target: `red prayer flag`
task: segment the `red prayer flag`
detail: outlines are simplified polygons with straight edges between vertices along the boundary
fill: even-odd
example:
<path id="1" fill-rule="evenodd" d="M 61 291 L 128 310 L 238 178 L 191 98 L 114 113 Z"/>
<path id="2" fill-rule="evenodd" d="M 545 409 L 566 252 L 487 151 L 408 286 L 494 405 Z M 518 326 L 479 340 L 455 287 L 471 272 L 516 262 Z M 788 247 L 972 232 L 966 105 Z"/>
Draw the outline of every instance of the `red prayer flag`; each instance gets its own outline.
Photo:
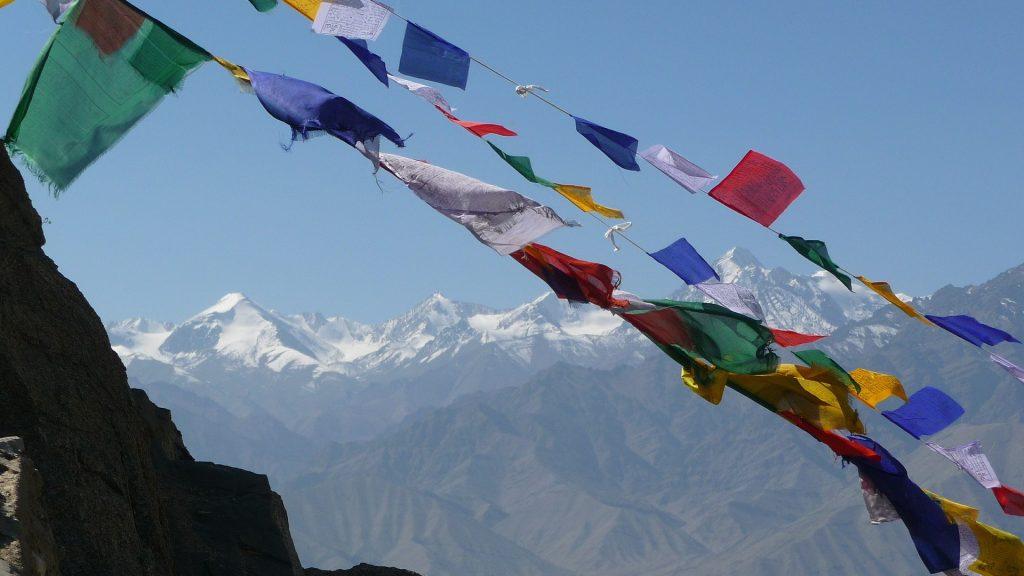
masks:
<path id="1" fill-rule="evenodd" d="M 778 413 L 788 421 L 797 426 L 819 441 L 827 445 L 835 454 L 847 458 L 864 458 L 874 461 L 881 461 L 879 454 L 862 445 L 833 432 L 819 429 L 791 411 L 783 411 Z"/>
<path id="2" fill-rule="evenodd" d="M 625 308 L 629 302 L 611 297 L 613 292 L 619 285 L 621 279 L 618 272 L 602 264 L 576 259 L 540 244 L 532 243 L 510 255 L 517 261 L 547 283 L 559 298 L 575 302 L 589 302 L 605 309 L 612 307 Z"/>
<path id="3" fill-rule="evenodd" d="M 1018 516 L 1024 516 L 1024 494 L 1013 488 L 1006 486 L 998 486 L 992 490 L 1005 513 Z"/>
<path id="4" fill-rule="evenodd" d="M 517 133 L 498 124 L 469 121 L 462 120 L 440 107 L 436 107 L 440 112 L 453 123 L 463 127 L 472 133 L 479 137 L 492 134 L 502 136 L 517 136 Z"/>
<path id="5" fill-rule="evenodd" d="M 763 225 L 768 228 L 804 190 L 804 186 L 800 179 L 785 165 L 756 151 L 750 150 L 728 176 L 719 183 L 708 195 L 734 210 Z"/>
<path id="6" fill-rule="evenodd" d="M 799 333 L 793 331 L 769 328 L 774 338 L 776 343 L 783 347 L 792 347 L 811 343 L 827 337 L 827 335 L 812 335 Z"/>

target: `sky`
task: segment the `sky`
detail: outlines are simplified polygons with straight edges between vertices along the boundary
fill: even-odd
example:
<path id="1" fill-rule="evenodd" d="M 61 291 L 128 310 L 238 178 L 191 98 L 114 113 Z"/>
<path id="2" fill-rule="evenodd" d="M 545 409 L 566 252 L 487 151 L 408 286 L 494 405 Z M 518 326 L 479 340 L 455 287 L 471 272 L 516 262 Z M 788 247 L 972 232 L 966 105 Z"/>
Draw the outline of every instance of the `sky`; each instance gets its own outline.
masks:
<path id="1" fill-rule="evenodd" d="M 838 264 L 909 294 L 927 294 L 947 284 L 976 284 L 1024 261 L 1020 169 L 1024 164 L 1024 78 L 1019 69 L 1024 47 L 1024 2 L 790 2 L 550 0 L 392 0 L 394 9 L 524 84 L 549 87 L 549 97 L 572 113 L 639 138 L 641 148 L 664 144 L 715 174 L 725 176 L 750 148 L 785 162 L 808 188 L 775 225 L 783 233 L 824 240 Z M 387 173 L 375 179 L 366 160 L 340 141 L 323 137 L 283 150 L 290 129 L 267 115 L 253 95 L 241 92 L 228 74 L 211 62 L 196 72 L 58 199 L 23 170 L 33 202 L 46 223 L 47 252 L 107 321 L 137 316 L 180 322 L 230 292 L 242 292 L 264 305 L 285 312 L 320 311 L 371 323 L 396 315 L 438 291 L 453 299 L 509 308 L 542 294 L 544 284 L 509 258 L 501 257 L 421 202 Z M 624 290 L 659 298 L 677 288 L 678 279 L 637 250 L 612 251 L 599 226 L 548 189 L 526 182 L 480 141 L 398 86 L 386 89 L 336 40 L 311 33 L 308 21 L 285 5 L 262 15 L 245 0 L 136 0 L 138 6 L 219 56 L 256 70 L 282 73 L 319 84 L 365 108 L 411 138 L 403 153 L 530 196 L 584 225 L 550 234 L 541 241 L 561 251 L 621 270 Z M 632 223 L 631 236 L 650 252 L 684 236 L 711 261 L 735 244 L 748 248 L 764 263 L 804 274 L 816 270 L 773 234 L 705 196 L 692 196 L 642 161 L 640 173 L 620 170 L 576 133 L 571 119 L 535 100 L 518 98 L 508 83 L 474 64 L 467 91 L 438 86 L 463 119 L 502 123 L 520 136 L 494 140 L 509 154 L 531 156 L 536 173 L 552 181 L 591 186 L 598 201 L 623 210 Z M 26 77 L 54 25 L 36 0 L 18 0 L 0 11 L 0 116 L 12 114 Z M 396 74 L 405 24 L 394 18 L 372 47 Z"/>

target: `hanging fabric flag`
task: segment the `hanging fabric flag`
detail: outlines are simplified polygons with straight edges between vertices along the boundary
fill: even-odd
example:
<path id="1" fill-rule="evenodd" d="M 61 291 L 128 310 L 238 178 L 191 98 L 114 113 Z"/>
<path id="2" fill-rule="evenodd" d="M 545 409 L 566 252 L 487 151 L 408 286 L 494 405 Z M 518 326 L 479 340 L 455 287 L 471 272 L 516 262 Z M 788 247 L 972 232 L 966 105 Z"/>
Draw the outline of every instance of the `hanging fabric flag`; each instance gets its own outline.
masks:
<path id="1" fill-rule="evenodd" d="M 248 0 L 253 6 L 256 9 L 260 12 L 265 12 L 269 11 L 278 5 L 276 0 Z"/>
<path id="2" fill-rule="evenodd" d="M 59 20 L 62 15 L 67 11 L 74 2 L 74 0 L 40 0 L 51 15 L 55 23 Z"/>
<path id="3" fill-rule="evenodd" d="M 804 190 L 803 182 L 785 165 L 756 151 L 750 150 L 728 176 L 710 191 L 710 196 L 737 212 L 759 223 L 768 228 Z"/>
<path id="4" fill-rule="evenodd" d="M 869 288 L 884 299 L 892 304 L 909 316 L 917 319 L 926 324 L 931 325 L 928 320 L 909 304 L 900 299 L 893 291 L 887 282 L 874 282 L 863 276 L 856 277 Z"/>
<path id="5" fill-rule="evenodd" d="M 869 460 L 880 461 L 880 456 L 871 450 L 836 433 L 820 429 L 792 412 L 785 410 L 778 414 L 830 448 L 836 455 L 846 458 L 864 458 Z"/>
<path id="6" fill-rule="evenodd" d="M 1021 566 L 1024 566 L 1024 545 L 1018 537 L 978 521 L 979 511 L 975 508 L 946 499 L 934 493 L 927 494 L 940 505 L 950 522 L 954 522 L 961 527 L 961 553 L 960 570 L 964 575 L 979 574 L 986 576 L 999 576 L 1019 574 Z M 967 528 L 965 535 L 963 527 Z"/>
<path id="7" fill-rule="evenodd" d="M 855 435 L 851 440 L 878 454 L 881 460 L 877 462 L 863 458 L 849 458 L 858 469 L 862 477 L 866 477 L 877 490 L 888 499 L 910 533 L 918 553 L 930 574 L 959 568 L 960 540 L 956 524 L 949 521 L 941 506 L 909 479 L 905 467 L 877 442 L 865 436 Z"/>
<path id="8" fill-rule="evenodd" d="M 462 225 L 481 242 L 503 255 L 511 254 L 549 232 L 565 226 L 579 226 L 574 222 L 568 222 L 559 217 L 553 210 L 513 191 L 505 190 L 458 173 L 415 160 L 390 154 L 381 154 L 381 165 L 405 183 L 420 199 L 445 216 Z"/>
<path id="9" fill-rule="evenodd" d="M 439 107 L 438 110 L 452 122 L 463 127 L 476 136 L 481 137 L 492 134 L 502 136 L 516 136 L 517 133 L 498 124 L 469 121 L 461 120 L 452 114 Z"/>
<path id="10" fill-rule="evenodd" d="M 525 156 L 513 156 L 506 153 L 489 141 L 485 140 L 495 153 L 518 172 L 527 180 L 533 183 L 549 187 L 553 189 L 558 185 L 543 178 L 537 176 L 533 170 L 530 158 Z"/>
<path id="11" fill-rule="evenodd" d="M 811 349 L 807 350 L 795 351 L 794 355 L 811 367 L 831 376 L 836 381 L 856 392 L 860 392 L 860 386 L 852 376 L 836 362 L 821 350 Z"/>
<path id="12" fill-rule="evenodd" d="M 467 52 L 412 22 L 407 22 L 399 67 L 399 71 L 405 75 L 441 83 L 462 89 L 466 89 L 471 59 Z"/>
<path id="13" fill-rule="evenodd" d="M 701 190 L 703 186 L 715 179 L 713 175 L 663 145 L 655 145 L 639 154 L 646 161 L 684 188 L 694 194 Z"/>
<path id="14" fill-rule="evenodd" d="M 993 353 L 990 353 L 990 359 L 995 363 L 1004 369 L 1012 376 L 1022 383 L 1024 383 L 1024 369 L 1016 365 L 1003 357 Z"/>
<path id="15" fill-rule="evenodd" d="M 376 40 L 386 25 L 391 13 L 389 9 L 375 0 L 332 0 L 328 2 L 320 2 L 312 27 L 315 33 L 338 37 L 344 37 L 355 40 Z"/>
<path id="16" fill-rule="evenodd" d="M 783 347 L 794 347 L 812 343 L 827 337 L 827 335 L 813 335 L 803 334 L 792 331 L 770 328 L 776 343 Z"/>
<path id="17" fill-rule="evenodd" d="M 616 313 L 621 312 L 625 312 L 656 309 L 656 306 L 645 301 L 634 294 L 627 291 L 617 289 L 612 292 L 613 298 L 620 303 L 612 307 Z"/>
<path id="18" fill-rule="evenodd" d="M 369 154 L 374 139 L 383 136 L 399 147 L 404 147 L 404 142 L 392 128 L 381 120 L 344 98 L 334 94 L 319 85 L 280 75 L 248 70 L 254 90 L 260 102 L 271 116 L 289 125 L 292 130 L 292 141 L 305 140 L 321 133 L 329 134 L 356 148 L 359 143 Z"/>
<path id="19" fill-rule="evenodd" d="M 225 59 L 214 56 L 214 61 L 230 72 L 243 91 L 252 92 L 251 79 L 245 69 Z"/>
<path id="20" fill-rule="evenodd" d="M 314 20 L 319 9 L 320 8 L 321 0 L 282 0 L 287 4 L 305 16 L 310 20 Z"/>
<path id="21" fill-rule="evenodd" d="M 21 154 L 35 173 L 49 182 L 56 193 L 66 189 L 80 173 L 115 144 L 167 94 L 177 89 L 191 71 L 212 58 L 208 52 L 133 6 L 120 0 L 79 0 L 71 9 L 48 43 L 30 75 L 4 140 L 12 154 Z"/>
<path id="22" fill-rule="evenodd" d="M 423 99 L 441 111 L 448 114 L 452 114 L 453 110 L 441 93 L 437 90 L 429 86 L 389 74 L 388 78 L 417 96 Z"/>
<path id="23" fill-rule="evenodd" d="M 511 254 L 513 258 L 544 281 L 560 299 L 578 303 L 591 303 L 605 309 L 613 308 L 623 308 L 629 306 L 629 301 L 616 299 L 613 294 L 622 279 L 618 272 L 602 264 L 576 259 L 540 244 L 532 243 Z"/>
<path id="24" fill-rule="evenodd" d="M 762 322 L 766 321 L 764 312 L 752 291 L 733 283 L 720 283 L 704 282 L 696 285 L 697 288 L 714 301 L 736 313 L 755 318 Z"/>
<path id="25" fill-rule="evenodd" d="M 984 344 L 993 346 L 1002 342 L 1009 342 L 1020 343 L 1017 339 L 1009 333 L 982 323 L 972 317 L 966 315 L 940 316 L 926 315 L 925 317 L 933 323 L 953 334 L 980 348 Z"/>
<path id="26" fill-rule="evenodd" d="M 964 409 L 953 399 L 938 389 L 931 387 L 924 387 L 913 394 L 903 406 L 891 411 L 883 411 L 882 415 L 911 435 L 918 439 L 926 435 L 931 435 L 942 431 L 964 414 Z"/>
<path id="27" fill-rule="evenodd" d="M 796 236 L 787 236 L 780 234 L 779 237 L 787 242 L 800 254 L 823 269 L 829 272 L 838 279 L 852 292 L 852 279 L 840 271 L 838 266 L 830 257 L 826 245 L 822 242 L 818 240 L 805 240 L 804 238 Z"/>
<path id="28" fill-rule="evenodd" d="M 652 310 L 622 313 L 621 317 L 633 325 L 671 357 L 685 367 L 689 367 L 696 359 L 702 359 L 724 370 L 739 374 L 756 374 L 773 372 L 778 364 L 778 357 L 769 349 L 772 342 L 771 333 L 756 321 L 717 305 L 694 302 L 681 302 L 670 300 L 646 300 L 656 307 Z"/>
<path id="29" fill-rule="evenodd" d="M 1024 516 L 1024 494 L 1017 490 L 1007 486 L 1000 485 L 992 489 L 992 490 L 1004 512 L 1011 515 Z"/>
<path id="30" fill-rule="evenodd" d="M 0 0 L 0 8 L 1 8 L 13 2 L 13 0 Z"/>
<path id="31" fill-rule="evenodd" d="M 983 452 L 979 441 L 975 441 L 953 449 L 948 449 L 932 442 L 924 442 L 928 447 L 952 462 L 969 475 L 985 488 L 992 489 L 1002 485 L 995 471 L 987 457 Z"/>
<path id="32" fill-rule="evenodd" d="M 873 409 L 890 397 L 895 396 L 906 402 L 908 398 L 903 386 L 899 379 L 891 375 L 858 368 L 849 373 L 850 375 L 861 388 L 853 395 Z"/>
<path id="33" fill-rule="evenodd" d="M 599 125 L 578 117 L 574 117 L 577 131 L 616 164 L 626 170 L 639 171 L 639 166 L 636 161 L 635 157 L 637 153 L 638 141 L 631 136 Z"/>
<path id="34" fill-rule="evenodd" d="M 866 476 L 860 475 L 862 494 L 869 517 L 869 521 L 875 525 L 896 521 L 900 519 L 899 515 L 891 503 L 871 482 Z"/>
<path id="35" fill-rule="evenodd" d="M 685 238 L 680 238 L 672 244 L 661 250 L 648 254 L 654 259 L 676 275 L 689 285 L 695 285 L 700 284 L 712 278 L 721 280 L 716 272 L 692 246 Z"/>
<path id="36" fill-rule="evenodd" d="M 355 40 L 347 38 L 343 36 L 336 36 L 363 64 L 378 80 L 386 86 L 390 86 L 388 81 L 389 75 L 384 62 L 381 57 L 369 50 L 365 40 Z"/>
<path id="37" fill-rule="evenodd" d="M 820 429 L 828 431 L 842 429 L 863 434 L 864 428 L 857 412 L 850 403 L 848 387 L 830 378 L 822 378 L 821 370 L 790 364 L 781 364 L 774 373 L 759 375 L 728 375 L 729 386 L 774 412 L 791 411 Z"/>

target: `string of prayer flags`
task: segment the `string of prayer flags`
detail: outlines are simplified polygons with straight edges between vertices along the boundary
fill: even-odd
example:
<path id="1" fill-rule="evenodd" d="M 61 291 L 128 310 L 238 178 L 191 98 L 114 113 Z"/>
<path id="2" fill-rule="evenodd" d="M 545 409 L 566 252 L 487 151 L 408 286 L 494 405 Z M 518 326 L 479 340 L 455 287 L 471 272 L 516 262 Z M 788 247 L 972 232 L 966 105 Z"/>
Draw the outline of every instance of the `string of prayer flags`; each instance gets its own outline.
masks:
<path id="1" fill-rule="evenodd" d="M 685 238 L 680 238 L 664 249 L 651 253 L 650 256 L 684 281 L 687 285 L 697 285 L 712 279 L 721 280 L 716 272 Z"/>
<path id="2" fill-rule="evenodd" d="M 909 304 L 900 299 L 893 291 L 888 282 L 874 282 L 863 276 L 856 277 L 866 286 L 884 299 L 898 308 L 909 316 L 915 318 L 928 325 L 932 325 L 928 320 Z"/>
<path id="3" fill-rule="evenodd" d="M 834 432 L 822 430 L 794 413 L 784 409 L 779 415 L 830 448 L 836 455 L 846 458 L 863 458 L 871 460 L 880 461 L 881 457 L 873 451 Z"/>
<path id="4" fill-rule="evenodd" d="M 413 77 L 445 84 L 464 90 L 467 84 L 471 58 L 467 52 L 429 31 L 409 21 L 406 28 L 399 68 L 400 73 Z"/>
<path id="5" fill-rule="evenodd" d="M 982 323 L 972 317 L 966 315 L 940 316 L 926 315 L 925 317 L 933 323 L 953 334 L 978 347 L 984 344 L 993 346 L 1002 342 L 1009 342 L 1020 343 L 1015 337 L 1004 331 Z"/>
<path id="6" fill-rule="evenodd" d="M 443 215 L 462 225 L 476 238 L 502 255 L 509 255 L 554 229 L 579 225 L 575 222 L 565 221 L 551 209 L 513 191 L 505 190 L 458 173 L 423 162 L 391 154 L 381 154 L 381 165 L 405 183 L 418 197 Z"/>
<path id="7" fill-rule="evenodd" d="M 388 74 L 390 81 L 395 82 L 415 95 L 423 99 L 441 111 L 452 115 L 453 110 L 441 93 L 437 90 L 429 86 Z"/>
<path id="8" fill-rule="evenodd" d="M 631 136 L 602 126 L 581 118 L 574 116 L 577 132 L 583 136 L 617 165 L 625 169 L 633 171 L 639 171 L 639 166 L 636 161 L 638 141 Z"/>
<path id="9" fill-rule="evenodd" d="M 389 75 L 385 63 L 381 57 L 369 50 L 366 40 L 352 39 L 342 36 L 336 36 L 337 39 L 342 42 L 379 81 L 386 86 L 389 86 Z"/>
<path id="10" fill-rule="evenodd" d="M 260 12 L 266 12 L 272 10 L 277 4 L 277 0 L 248 0 L 256 10 Z"/>
<path id="11" fill-rule="evenodd" d="M 889 398 L 895 396 L 907 403 L 908 397 L 900 380 L 894 376 L 858 368 L 852 371 L 850 375 L 859 386 L 860 390 L 854 393 L 857 398 L 873 409 Z"/>
<path id="12" fill-rule="evenodd" d="M 613 294 L 621 282 L 621 277 L 618 272 L 602 264 L 577 259 L 537 243 L 532 243 L 511 254 L 514 259 L 544 281 L 560 299 L 578 303 L 590 303 L 605 309 L 629 307 L 629 302 L 615 298 Z"/>
<path id="13" fill-rule="evenodd" d="M 960 557 L 959 572 L 946 572 L 950 574 L 997 576 L 1019 574 L 1021 566 L 1024 566 L 1024 543 L 1016 536 L 978 521 L 979 511 L 975 508 L 946 499 L 934 493 L 927 493 L 933 500 L 938 503 L 946 515 L 949 522 L 954 523 L 958 526 L 960 539 Z"/>
<path id="14" fill-rule="evenodd" d="M 709 182 L 717 178 L 706 171 L 670 149 L 662 145 L 656 145 L 640 153 L 641 157 L 678 184 L 693 194 L 697 193 Z"/>
<path id="15" fill-rule="evenodd" d="M 807 259 L 830 273 L 842 282 L 851 292 L 853 291 L 851 278 L 840 271 L 839 266 L 833 261 L 829 255 L 828 250 L 824 242 L 817 240 L 807 240 L 801 237 L 795 236 L 786 236 L 779 233 L 779 237 L 791 245 L 796 251 Z"/>
<path id="16" fill-rule="evenodd" d="M 120 0 L 81 0 L 74 4 L 47 44 L 28 79 L 4 140 L 12 154 L 21 154 L 35 174 L 47 181 L 56 192 L 64 190 L 93 162 L 113 146 L 169 93 L 176 90 L 190 72 L 212 58 L 208 52 L 128 3 Z"/>
<path id="17" fill-rule="evenodd" d="M 1024 369 L 1016 365 L 1005 358 L 994 353 L 990 353 L 990 359 L 1005 370 L 1012 376 L 1022 383 L 1024 383 Z"/>
<path id="18" fill-rule="evenodd" d="M 993 489 L 1001 485 L 995 471 L 987 457 L 983 452 L 980 442 L 976 441 L 953 449 L 948 449 L 932 442 L 924 442 L 929 448 L 951 461 L 968 474 L 984 487 L 988 489 Z"/>
<path id="19" fill-rule="evenodd" d="M 784 164 L 751 149 L 727 177 L 710 191 L 710 196 L 735 211 L 759 223 L 768 228 L 804 190 L 804 186 L 800 179 Z"/>
<path id="20" fill-rule="evenodd" d="M 826 335 L 814 335 L 804 334 L 792 331 L 770 328 L 771 331 L 777 344 L 783 347 L 794 347 L 812 343 L 827 337 Z"/>
<path id="21" fill-rule="evenodd" d="M 860 386 L 852 376 L 836 362 L 821 350 L 810 349 L 808 350 L 795 351 L 794 355 L 811 367 L 829 375 L 837 381 L 853 391 L 860 392 Z"/>
<path id="22" fill-rule="evenodd" d="M 1013 488 L 1001 484 L 991 489 L 1004 512 L 1010 515 L 1020 516 L 1024 516 L 1024 494 Z"/>
<path id="23" fill-rule="evenodd" d="M 932 387 L 924 387 L 913 394 L 906 403 L 895 410 L 882 412 L 882 415 L 911 435 L 918 439 L 923 436 L 935 434 L 945 429 L 964 414 L 964 409 L 952 398 L 940 390 Z"/>
<path id="24" fill-rule="evenodd" d="M 764 323 L 765 318 L 764 312 L 752 291 L 734 283 L 705 282 L 696 284 L 696 288 L 721 305 L 736 313 L 755 318 Z"/>
<path id="25" fill-rule="evenodd" d="M 376 40 L 388 22 L 391 12 L 387 7 L 373 0 L 334 0 L 319 3 L 312 27 L 313 31 L 320 34 L 357 40 Z"/>

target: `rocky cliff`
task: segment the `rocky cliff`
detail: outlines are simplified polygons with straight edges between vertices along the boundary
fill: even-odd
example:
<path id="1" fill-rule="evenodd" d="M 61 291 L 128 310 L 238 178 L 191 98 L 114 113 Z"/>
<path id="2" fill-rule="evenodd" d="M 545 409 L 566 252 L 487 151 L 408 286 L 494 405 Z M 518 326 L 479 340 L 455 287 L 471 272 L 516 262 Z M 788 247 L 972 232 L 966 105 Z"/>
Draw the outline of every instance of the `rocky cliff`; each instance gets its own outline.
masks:
<path id="1" fill-rule="evenodd" d="M 216 464 L 193 461 L 168 413 L 152 404 L 144 393 L 129 389 L 123 365 L 112 350 L 102 323 L 75 285 L 63 276 L 42 249 L 45 241 L 40 217 L 32 207 L 21 177 L 0 147 L 0 439 L 0 574 L 66 576 L 304 575 L 291 540 L 286 511 L 264 476 Z M 400 576 L 409 572 L 361 566 L 340 574 Z"/>

